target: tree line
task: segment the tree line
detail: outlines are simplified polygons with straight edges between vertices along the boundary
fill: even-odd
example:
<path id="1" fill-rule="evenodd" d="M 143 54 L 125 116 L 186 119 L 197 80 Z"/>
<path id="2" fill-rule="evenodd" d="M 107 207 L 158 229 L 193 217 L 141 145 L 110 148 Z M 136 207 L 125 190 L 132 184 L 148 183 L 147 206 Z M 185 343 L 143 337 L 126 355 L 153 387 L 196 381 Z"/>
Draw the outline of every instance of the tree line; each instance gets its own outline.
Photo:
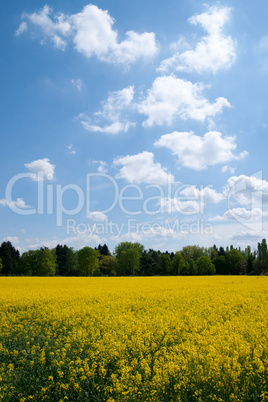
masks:
<path id="1" fill-rule="evenodd" d="M 208 248 L 196 246 L 186 246 L 176 252 L 162 252 L 151 249 L 145 250 L 143 245 L 139 243 L 122 242 L 117 245 L 112 254 L 106 244 L 94 248 L 84 247 L 78 251 L 66 245 L 59 245 L 51 250 L 45 247 L 35 250 L 30 250 L 20 254 L 9 241 L 2 243 L 0 247 L 0 275 L 7 276 L 17 275 L 26 276 L 136 276 L 173 275 L 257 275 L 268 274 L 268 252 L 266 239 L 257 245 L 257 250 L 252 251 L 248 245 L 245 250 L 237 249 L 232 246 L 224 248 L 215 246 Z"/>

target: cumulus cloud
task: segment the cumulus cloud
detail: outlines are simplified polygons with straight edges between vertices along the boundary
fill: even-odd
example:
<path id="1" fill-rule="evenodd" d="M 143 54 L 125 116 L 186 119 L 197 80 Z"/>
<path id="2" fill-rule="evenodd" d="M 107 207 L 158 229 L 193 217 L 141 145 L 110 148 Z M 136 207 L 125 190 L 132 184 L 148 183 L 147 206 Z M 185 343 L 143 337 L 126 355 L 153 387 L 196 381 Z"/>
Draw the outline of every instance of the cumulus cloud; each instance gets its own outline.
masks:
<path id="1" fill-rule="evenodd" d="M 205 204 L 210 203 L 218 203 L 224 199 L 223 193 L 219 193 L 215 190 L 209 187 L 199 189 L 195 186 L 188 186 L 179 191 L 179 197 L 175 197 L 173 198 L 169 197 L 161 198 L 159 203 L 161 210 L 165 212 L 172 213 L 177 212 L 186 215 L 188 215 L 200 213 L 204 213 Z"/>
<path id="2" fill-rule="evenodd" d="M 134 96 L 134 86 L 130 86 L 122 90 L 111 92 L 106 101 L 103 102 L 103 109 L 95 113 L 92 118 L 83 113 L 78 116 L 78 118 L 83 126 L 87 131 L 98 132 L 109 134 L 117 134 L 120 132 L 127 132 L 129 128 L 135 126 L 135 123 L 129 121 L 122 117 L 122 113 L 125 112 L 131 108 Z M 106 121 L 109 124 L 105 124 Z"/>
<path id="3" fill-rule="evenodd" d="M 122 157 L 117 158 L 113 161 L 115 166 L 122 166 L 119 172 L 115 177 L 119 179 L 124 179 L 131 183 L 146 183 L 164 185 L 174 182 L 174 176 L 167 171 L 167 169 L 163 168 L 160 163 L 154 163 L 154 155 L 153 153 L 144 151 L 144 152 L 134 155 L 129 155 Z"/>
<path id="4" fill-rule="evenodd" d="M 87 215 L 87 219 L 88 218 L 94 221 L 103 221 L 107 220 L 107 216 L 103 213 L 99 211 L 94 211 L 90 213 Z"/>
<path id="5" fill-rule="evenodd" d="M 250 221 L 259 220 L 263 217 L 267 216 L 267 213 L 258 208 L 247 209 L 239 207 L 238 208 L 234 208 L 230 209 L 223 214 L 222 216 L 220 215 L 214 216 L 216 217 L 209 218 L 210 221 L 228 221 L 232 220 L 239 221 Z"/>
<path id="6" fill-rule="evenodd" d="M 103 161 L 99 160 L 101 161 L 94 161 L 91 163 L 98 165 L 97 170 L 100 173 L 107 173 L 108 169 L 107 168 L 107 162 Z"/>
<path id="7" fill-rule="evenodd" d="M 20 243 L 20 241 L 18 237 L 17 236 L 11 237 L 12 236 L 8 236 L 2 240 L 6 242 L 11 242 L 11 243 L 16 245 Z"/>
<path id="8" fill-rule="evenodd" d="M 236 168 L 226 165 L 222 167 L 221 171 L 224 173 L 229 172 L 229 173 L 234 174 L 234 173 L 236 169 Z"/>
<path id="9" fill-rule="evenodd" d="M 50 17 L 52 10 L 49 6 L 45 5 L 38 13 L 34 13 L 30 14 L 24 13 L 22 17 L 25 23 L 28 22 L 28 26 L 29 28 L 29 23 L 33 26 L 39 29 L 43 35 L 43 39 L 42 43 L 47 39 L 52 41 L 55 47 L 61 50 L 65 50 L 67 43 L 67 39 L 70 35 L 72 30 L 71 23 L 68 17 L 61 13 L 62 14 L 55 15 L 53 19 Z M 19 28 L 16 32 L 18 36 L 26 30 L 21 29 L 22 23 Z"/>
<path id="10" fill-rule="evenodd" d="M 9 201 L 6 199 L 0 199 L 0 205 L 3 206 L 7 206 L 13 208 L 13 207 L 17 208 L 22 209 L 30 208 L 30 206 L 26 204 L 24 200 L 21 198 L 17 198 L 17 200 L 15 201 Z"/>
<path id="11" fill-rule="evenodd" d="M 15 36 L 18 36 L 22 34 L 22 33 L 27 31 L 28 27 L 27 23 L 24 20 L 19 26 L 15 33 Z"/>
<path id="12" fill-rule="evenodd" d="M 191 168 L 198 171 L 220 163 L 225 163 L 232 160 L 238 160 L 246 156 L 248 152 L 244 151 L 238 155 L 235 155 L 234 152 L 237 146 L 234 137 L 227 136 L 223 137 L 221 132 L 211 131 L 206 133 L 203 137 L 195 135 L 193 132 L 175 132 L 161 136 L 159 140 L 155 142 L 154 146 L 161 147 L 165 147 L 171 150 L 173 154 L 178 156 L 179 162 L 182 166 Z"/>
<path id="13" fill-rule="evenodd" d="M 242 205 L 253 205 L 262 204 L 262 202 L 267 203 L 268 201 L 268 182 L 259 178 L 252 176 L 241 175 L 239 176 L 233 176 L 228 179 L 227 184 L 225 188 L 225 193 L 228 198 L 233 199 L 238 202 Z"/>
<path id="14" fill-rule="evenodd" d="M 224 198 L 223 194 L 219 193 L 215 190 L 209 187 L 206 187 L 199 189 L 195 186 L 187 186 L 186 188 L 181 191 L 180 192 L 181 195 L 187 197 L 192 197 L 202 202 L 213 203 L 215 204 L 221 202 Z"/>
<path id="15" fill-rule="evenodd" d="M 49 159 L 47 158 L 43 158 L 45 159 L 41 159 L 33 161 L 29 163 L 26 163 L 25 166 L 32 174 L 33 172 L 33 180 L 38 181 L 40 181 L 46 179 L 50 180 L 54 180 L 55 176 L 54 174 L 55 166 L 56 165 L 51 164 Z"/>
<path id="16" fill-rule="evenodd" d="M 171 213 L 175 213 L 175 212 L 186 215 L 190 215 L 200 213 L 202 209 L 202 204 L 196 200 L 193 200 L 183 201 L 179 198 L 175 198 L 165 197 L 166 198 L 161 198 L 159 203 L 160 207 L 163 212 Z"/>
<path id="17" fill-rule="evenodd" d="M 231 13 L 231 8 L 216 6 L 212 6 L 204 13 L 192 16 L 188 21 L 193 25 L 200 26 L 205 30 L 207 34 L 201 38 L 194 48 L 176 52 L 169 58 L 162 61 L 158 70 L 165 72 L 172 70 L 202 73 L 209 72 L 215 73 L 220 70 L 227 69 L 234 63 L 236 56 L 236 41 L 224 33 L 225 26 L 230 19 Z"/>
<path id="18" fill-rule="evenodd" d="M 43 40 L 51 40 L 55 47 L 64 51 L 68 43 L 73 43 L 75 49 L 86 57 L 89 58 L 94 56 L 100 60 L 109 63 L 130 65 L 138 60 L 154 57 L 158 50 L 154 33 L 145 32 L 140 34 L 133 31 L 126 32 L 124 41 L 119 42 L 117 30 L 113 30 L 114 20 L 109 14 L 107 10 L 103 10 L 92 4 L 88 4 L 79 13 L 71 15 L 59 14 L 54 14 L 52 9 L 46 5 L 38 13 L 29 14 L 23 13 L 22 18 L 24 20 L 16 32 L 17 36 L 25 31 L 26 22 L 41 33 Z"/>
<path id="19" fill-rule="evenodd" d="M 227 99 L 221 97 L 216 99 L 214 103 L 210 103 L 206 98 L 202 96 L 202 92 L 205 88 L 203 84 L 199 83 L 193 83 L 171 75 L 167 76 L 157 77 L 153 83 L 152 88 L 148 91 L 147 96 L 138 106 L 138 112 L 145 115 L 149 118 L 142 125 L 146 127 L 150 127 L 154 125 L 171 124 L 175 118 L 180 118 L 185 120 L 190 119 L 201 121 L 220 113 L 224 107 L 231 107 Z"/>
<path id="20" fill-rule="evenodd" d="M 235 240 L 242 240 L 240 239 L 250 240 L 255 239 L 260 241 L 268 235 L 268 232 L 263 231 L 251 230 L 239 230 L 241 231 L 237 231 L 228 236 L 228 239 Z"/>

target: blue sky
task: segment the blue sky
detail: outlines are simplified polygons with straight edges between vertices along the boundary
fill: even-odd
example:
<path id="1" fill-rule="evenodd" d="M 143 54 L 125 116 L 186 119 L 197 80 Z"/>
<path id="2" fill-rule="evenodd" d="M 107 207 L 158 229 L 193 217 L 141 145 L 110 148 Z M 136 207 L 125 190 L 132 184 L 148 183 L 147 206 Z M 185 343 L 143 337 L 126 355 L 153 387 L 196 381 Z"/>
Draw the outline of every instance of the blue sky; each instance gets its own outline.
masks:
<path id="1" fill-rule="evenodd" d="M 59 242 L 78 249 L 86 245 L 93 247 L 106 242 L 111 250 L 121 241 L 139 241 L 147 248 L 175 251 L 188 244 L 253 247 L 268 234 L 267 218 L 268 214 L 267 128 L 268 31 L 266 21 L 268 3 L 263 0 L 254 3 L 248 0 L 202 3 L 196 0 L 181 1 L 115 1 L 81 2 L 44 1 L 1 2 L 1 124 L 0 241 L 9 240 L 21 251 L 42 246 L 55 247 Z"/>

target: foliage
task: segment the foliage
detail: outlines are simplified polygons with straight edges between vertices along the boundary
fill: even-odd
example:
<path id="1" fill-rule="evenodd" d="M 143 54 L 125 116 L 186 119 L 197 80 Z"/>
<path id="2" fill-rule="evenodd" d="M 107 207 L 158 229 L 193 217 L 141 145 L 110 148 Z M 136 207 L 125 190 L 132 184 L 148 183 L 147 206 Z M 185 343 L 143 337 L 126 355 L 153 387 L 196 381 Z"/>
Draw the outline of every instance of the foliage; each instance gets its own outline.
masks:
<path id="1" fill-rule="evenodd" d="M 166 253 L 165 254 L 161 254 L 161 261 L 162 275 L 170 275 L 171 269 L 171 262 L 170 255 Z"/>
<path id="2" fill-rule="evenodd" d="M 118 274 L 122 276 L 129 275 L 135 275 L 140 269 L 140 261 L 144 248 L 140 243 L 122 242 L 116 246 L 115 251 L 115 255 L 117 259 L 118 263 Z"/>
<path id="3" fill-rule="evenodd" d="M 194 246 L 184 246 L 180 252 L 183 257 L 185 261 L 189 261 L 191 259 L 195 261 L 201 256 L 204 255 L 206 255 L 207 251 L 206 252 L 205 248 L 194 245 Z"/>
<path id="4" fill-rule="evenodd" d="M 177 252 L 174 256 L 173 260 L 172 261 L 172 273 L 175 275 L 180 275 L 183 270 L 185 269 L 186 265 L 185 261 L 181 253 Z"/>
<path id="5" fill-rule="evenodd" d="M 18 274 L 28 276 L 28 275 L 39 276 L 51 276 L 55 275 L 56 271 L 56 264 L 55 257 L 50 249 L 42 248 L 38 250 L 30 250 L 27 252 L 23 253 L 19 261 L 18 270 Z"/>
<path id="6" fill-rule="evenodd" d="M 78 267 L 78 256 L 76 252 L 74 252 L 73 248 L 69 248 L 68 246 L 57 245 L 56 250 L 55 248 L 56 254 L 57 270 L 57 274 L 61 276 L 76 276 L 79 274 Z"/>
<path id="7" fill-rule="evenodd" d="M 197 274 L 200 275 L 213 275 L 217 272 L 216 271 L 214 264 L 213 264 L 208 256 L 202 256 L 198 258 L 196 262 L 197 268 Z"/>
<path id="8" fill-rule="evenodd" d="M 109 255 L 101 254 L 99 260 L 99 262 L 100 274 L 106 276 L 115 276 L 117 271 L 117 259 L 113 256 Z"/>
<path id="9" fill-rule="evenodd" d="M 92 276 L 99 275 L 100 271 L 99 272 L 99 267 L 98 252 L 95 250 L 89 247 L 85 247 L 78 251 L 78 257 L 79 271 L 82 276 Z"/>
<path id="10" fill-rule="evenodd" d="M 257 251 L 252 251 L 250 247 L 246 247 L 245 250 L 237 249 L 232 246 L 218 249 L 215 245 L 207 249 L 199 246 L 186 246 L 175 253 L 157 251 L 152 249 L 144 250 L 144 246 L 139 243 L 122 242 L 115 247 L 114 254 L 111 254 L 107 245 L 99 245 L 93 249 L 89 247 L 76 251 L 66 245 L 59 245 L 51 250 L 44 248 L 24 252 L 20 258 L 18 250 L 14 248 L 10 242 L 4 242 L 0 247 L 0 258 L 2 258 L 2 275 L 49 276 L 53 275 L 64 276 L 95 276 L 99 275 L 108 276 L 143 276 L 192 275 L 190 276 L 215 274 L 222 275 L 268 275 L 268 250 L 266 240 L 264 239 L 258 244 Z"/>
<path id="11" fill-rule="evenodd" d="M 19 251 L 14 248 L 10 241 L 6 241 L 8 242 L 3 242 L 0 247 L 0 257 L 2 260 L 2 274 L 5 275 L 9 275 L 16 274 L 19 259 L 20 255 Z"/>

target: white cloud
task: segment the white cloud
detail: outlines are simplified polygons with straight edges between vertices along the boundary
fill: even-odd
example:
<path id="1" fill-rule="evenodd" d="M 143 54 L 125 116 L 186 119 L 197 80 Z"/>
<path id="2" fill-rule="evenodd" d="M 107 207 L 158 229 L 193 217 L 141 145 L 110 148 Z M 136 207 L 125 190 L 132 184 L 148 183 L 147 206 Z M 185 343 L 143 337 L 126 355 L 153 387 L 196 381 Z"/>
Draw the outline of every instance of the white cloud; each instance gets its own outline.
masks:
<path id="1" fill-rule="evenodd" d="M 43 158 L 45 159 L 41 159 L 30 162 L 25 164 L 25 167 L 30 170 L 31 173 L 33 173 L 33 180 L 38 181 L 44 180 L 45 178 L 49 180 L 53 180 L 55 177 L 54 175 L 55 165 L 51 164 L 49 159 L 47 158 Z"/>
<path id="2" fill-rule="evenodd" d="M 80 232 L 76 227 L 75 235 L 71 237 L 61 238 L 55 238 L 47 240 L 38 238 L 30 239 L 26 239 L 27 243 L 29 243 L 26 248 L 29 250 L 38 249 L 41 247 L 47 247 L 51 249 L 55 248 L 58 244 L 65 244 L 70 247 L 75 248 L 73 249 L 78 250 L 86 246 L 94 246 L 102 243 L 102 239 L 100 237 L 96 232 L 99 230 L 95 223 L 94 225 L 86 230 L 82 230 L 82 228 Z"/>
<path id="3" fill-rule="evenodd" d="M 211 6 L 206 12 L 194 16 L 189 19 L 189 22 L 194 25 L 200 25 L 207 33 L 196 45 L 194 49 L 189 49 L 183 52 L 177 52 L 171 57 L 162 61 L 159 68 L 160 71 L 165 72 L 172 70 L 180 71 L 185 70 L 190 72 L 194 71 L 200 73 L 210 72 L 215 73 L 223 69 L 228 69 L 234 63 L 236 56 L 236 43 L 231 36 L 227 36 L 223 31 L 226 24 L 230 19 L 231 9 L 227 7 L 223 7 Z"/>
<path id="4" fill-rule="evenodd" d="M 226 165 L 222 167 L 221 170 L 223 173 L 230 172 L 228 173 L 234 174 L 234 173 L 236 169 L 236 168 Z"/>
<path id="5" fill-rule="evenodd" d="M 196 188 L 196 186 L 189 186 L 185 187 L 181 192 L 180 190 L 180 194 L 186 197 L 191 197 L 196 198 L 199 202 L 216 203 L 214 204 L 221 202 L 224 198 L 223 194 L 219 193 L 215 190 L 209 187 L 205 187 L 200 189 Z"/>
<path id="6" fill-rule="evenodd" d="M 105 134 L 117 134 L 120 132 L 126 132 L 130 129 L 129 128 L 135 125 L 135 123 L 127 122 L 123 123 L 119 122 L 115 122 L 109 125 L 106 125 L 102 127 L 97 125 L 90 124 L 86 117 L 85 120 L 81 120 L 81 123 L 83 126 L 87 131 L 104 133 Z"/>
<path id="7" fill-rule="evenodd" d="M 237 221 L 250 221 L 259 220 L 268 215 L 259 208 L 256 208 L 248 209 L 237 207 L 239 208 L 234 208 L 230 209 L 227 211 L 221 216 L 219 215 L 208 219 L 211 221 L 228 221 L 232 220 Z"/>
<path id="8" fill-rule="evenodd" d="M 218 203 L 224 199 L 223 194 L 217 192 L 213 189 L 207 187 L 199 189 L 194 186 L 187 186 L 179 192 L 180 196 L 173 198 L 167 197 L 160 199 L 159 204 L 162 210 L 166 212 L 171 213 L 177 212 L 186 215 L 190 215 L 200 213 L 204 213 L 204 208 L 206 203 Z"/>
<path id="9" fill-rule="evenodd" d="M 73 149 L 73 144 L 69 144 L 71 145 L 67 145 L 67 150 L 68 154 L 72 155 L 76 154 L 76 150 Z"/>
<path id="10" fill-rule="evenodd" d="M 187 232 L 182 230 L 178 230 L 175 224 L 173 229 L 168 221 L 166 226 L 162 226 L 158 223 L 145 222 L 138 224 L 137 230 L 128 231 L 127 233 L 121 234 L 121 233 L 115 236 L 111 236 L 110 239 L 118 242 L 127 240 L 133 242 L 142 242 L 146 240 L 144 239 L 150 238 L 161 239 L 159 238 L 165 239 L 163 238 L 172 239 L 180 239 L 186 236 Z"/>
<path id="11" fill-rule="evenodd" d="M 241 240 L 239 239 L 251 240 L 255 238 L 257 241 L 258 239 L 260 240 L 268 236 L 268 232 L 263 231 L 249 230 L 240 230 L 238 231 L 237 231 L 228 236 L 229 239 L 234 240 Z M 256 245 L 255 243 L 254 246 Z"/>
<path id="12" fill-rule="evenodd" d="M 52 9 L 46 5 L 37 13 L 29 14 L 24 13 L 22 17 L 29 22 L 34 26 L 39 28 L 42 33 L 43 33 L 44 37 L 49 39 L 53 42 L 55 47 L 61 50 L 65 50 L 67 43 L 66 39 L 70 35 L 72 30 L 71 23 L 68 17 L 63 14 L 59 14 L 54 16 L 54 20 L 50 18 L 50 14 L 52 13 Z"/>
<path id="13" fill-rule="evenodd" d="M 24 200 L 21 198 L 17 198 L 17 200 L 15 201 L 10 201 L 10 202 L 6 199 L 0 199 L 0 205 L 3 206 L 15 207 L 16 208 L 23 209 L 30 208 L 30 206 L 26 204 Z"/>
<path id="14" fill-rule="evenodd" d="M 226 195 L 229 199 L 234 199 L 242 205 L 257 205 L 261 206 L 262 202 L 267 203 L 268 201 L 268 182 L 259 178 L 252 176 L 241 175 L 239 176 L 233 176 L 228 179 L 227 184 L 224 191 Z"/>
<path id="15" fill-rule="evenodd" d="M 203 84 L 199 83 L 194 83 L 172 76 L 157 77 L 153 83 L 152 87 L 148 92 L 146 99 L 141 102 L 138 106 L 139 113 L 149 116 L 142 126 L 149 127 L 154 125 L 171 124 L 175 118 L 180 118 L 185 120 L 192 119 L 200 121 L 204 121 L 206 118 L 214 116 L 219 113 L 221 113 L 224 107 L 231 107 L 226 98 L 217 98 L 214 103 L 210 103 L 207 99 L 202 96 L 202 92 L 205 88 Z"/>
<path id="16" fill-rule="evenodd" d="M 114 19 L 106 12 L 91 4 L 84 7 L 81 13 L 72 16 L 75 32 L 74 41 L 76 49 L 84 54 L 87 58 L 94 56 L 103 61 L 113 63 L 119 63 L 128 64 L 133 63 L 140 59 L 153 57 L 157 52 L 157 47 L 154 33 L 145 33 L 141 34 L 131 31 L 126 32 L 126 38 L 123 42 L 118 42 L 118 36 L 117 31 L 113 30 Z"/>
<path id="17" fill-rule="evenodd" d="M 81 92 L 83 85 L 82 81 L 79 77 L 78 79 L 72 79 L 71 82 L 77 89 L 80 93 Z"/>
<path id="18" fill-rule="evenodd" d="M 195 135 L 193 132 L 175 132 L 161 136 L 159 140 L 153 145 L 160 147 L 165 147 L 171 150 L 179 158 L 179 162 L 182 166 L 191 168 L 197 170 L 207 169 L 208 166 L 212 166 L 221 163 L 225 163 L 231 160 L 238 160 L 246 156 L 248 152 L 244 151 L 238 155 L 233 154 L 236 148 L 235 138 L 229 136 L 223 137 L 221 133 L 216 131 L 211 131 L 206 133 L 203 137 Z"/>
<path id="19" fill-rule="evenodd" d="M 22 33 L 27 31 L 28 27 L 27 23 L 24 20 L 19 26 L 15 33 L 15 36 L 18 36 L 22 34 Z"/>
<path id="20" fill-rule="evenodd" d="M 15 245 L 20 243 L 20 242 L 19 238 L 15 236 L 13 237 L 8 236 L 2 240 L 6 242 L 11 242 L 12 244 L 16 244 Z"/>
<path id="21" fill-rule="evenodd" d="M 155 34 L 146 32 L 141 34 L 139 34 L 133 31 L 127 31 L 126 34 L 126 40 L 122 41 L 123 42 L 117 44 L 114 51 L 109 56 L 107 60 L 111 62 L 128 64 L 133 63 L 140 59 L 148 59 L 154 57 L 158 50 L 155 38 Z"/>
<path id="22" fill-rule="evenodd" d="M 112 27 L 114 23 L 113 18 L 109 15 L 108 11 L 103 11 L 96 6 L 91 4 L 85 6 L 81 12 L 72 16 L 72 20 L 74 24 L 74 41 L 76 49 L 90 59 L 93 55 L 100 59 L 104 60 L 112 50 L 117 41 L 117 34 Z"/>
<path id="23" fill-rule="evenodd" d="M 94 221 L 103 221 L 107 220 L 107 216 L 103 213 L 99 211 L 94 211 L 90 213 L 87 215 L 87 219 L 88 218 Z"/>
<path id="24" fill-rule="evenodd" d="M 166 198 L 161 198 L 159 204 L 162 211 L 170 213 L 174 213 L 176 212 L 185 215 L 190 215 L 200 213 L 202 209 L 202 204 L 196 200 L 181 201 L 181 199 L 180 198 L 176 198 L 164 197 Z"/>
<path id="25" fill-rule="evenodd" d="M 122 166 L 119 172 L 115 177 L 119 179 L 124 179 L 131 183 L 149 183 L 163 185 L 174 182 L 174 176 L 167 172 L 166 168 L 162 168 L 160 163 L 154 163 L 154 155 L 153 153 L 144 151 L 144 152 L 134 155 L 129 155 L 122 157 L 117 158 L 113 161 L 115 166 Z"/>
<path id="26" fill-rule="evenodd" d="M 186 234 L 186 232 L 182 231 L 177 231 L 172 228 L 164 227 L 166 226 L 161 226 L 157 224 L 153 225 L 152 224 L 148 231 L 143 231 L 144 238 L 145 237 L 155 237 L 160 238 L 158 237 L 167 238 L 181 238 L 185 236 Z"/>
<path id="27" fill-rule="evenodd" d="M 23 14 L 22 18 L 41 31 L 45 39 L 51 40 L 58 49 L 65 50 L 67 44 L 73 42 L 75 49 L 89 58 L 95 56 L 100 60 L 105 62 L 118 64 L 122 63 L 128 65 L 139 60 L 153 57 L 158 51 L 154 33 L 150 33 L 146 32 L 141 34 L 131 31 L 126 32 L 126 39 L 120 42 L 118 40 L 118 35 L 117 31 L 113 29 L 114 20 L 109 14 L 107 10 L 105 11 L 92 4 L 88 4 L 78 13 L 73 15 L 53 14 L 52 9 L 45 5 L 38 13 L 28 14 Z M 26 30 L 21 24 L 16 32 L 17 36 Z"/>
<path id="28" fill-rule="evenodd" d="M 106 101 L 103 102 L 103 109 L 93 114 L 93 118 L 88 117 L 86 114 L 82 113 L 78 116 L 83 126 L 87 131 L 98 132 L 109 134 L 117 134 L 120 132 L 127 132 L 130 128 L 136 124 L 125 119 L 122 119 L 122 112 L 126 112 L 127 110 L 131 109 L 134 96 L 134 86 L 130 86 L 122 90 L 111 92 Z M 110 124 L 106 124 L 103 122 L 107 122 Z M 100 125 L 100 123 L 104 123 L 104 124 Z"/>
<path id="29" fill-rule="evenodd" d="M 99 165 L 97 169 L 99 173 L 107 173 L 108 169 L 107 171 L 107 162 L 103 161 L 99 160 L 101 161 L 94 161 L 91 163 Z"/>

